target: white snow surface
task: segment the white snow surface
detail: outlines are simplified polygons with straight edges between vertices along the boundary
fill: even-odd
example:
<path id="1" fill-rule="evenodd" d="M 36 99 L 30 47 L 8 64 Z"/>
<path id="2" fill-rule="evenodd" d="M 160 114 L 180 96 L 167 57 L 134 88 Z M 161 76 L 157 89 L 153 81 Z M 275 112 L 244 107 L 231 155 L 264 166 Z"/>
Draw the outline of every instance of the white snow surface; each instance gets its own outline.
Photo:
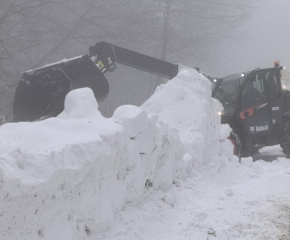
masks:
<path id="1" fill-rule="evenodd" d="M 72 91 L 66 96 L 65 109 L 58 117 L 30 123 L 13 123 L 2 125 L 0 131 L 0 240 L 32 240 L 36 239 L 63 240 L 101 239 L 124 240 L 139 239 L 150 240 L 177 239 L 210 240 L 245 239 L 249 240 L 270 239 L 290 240 L 290 160 L 281 157 L 272 162 L 257 161 L 253 163 L 253 158 L 242 159 L 241 164 L 232 153 L 234 147 L 227 138 L 230 132 L 229 125 L 220 125 L 220 118 L 217 112 L 222 110 L 220 103 L 210 97 L 210 82 L 203 76 L 193 69 L 181 73 L 166 84 L 159 87 L 151 98 L 140 107 L 128 105 L 119 107 L 111 118 L 104 118 L 98 110 L 98 106 L 90 89 L 85 88 Z"/>

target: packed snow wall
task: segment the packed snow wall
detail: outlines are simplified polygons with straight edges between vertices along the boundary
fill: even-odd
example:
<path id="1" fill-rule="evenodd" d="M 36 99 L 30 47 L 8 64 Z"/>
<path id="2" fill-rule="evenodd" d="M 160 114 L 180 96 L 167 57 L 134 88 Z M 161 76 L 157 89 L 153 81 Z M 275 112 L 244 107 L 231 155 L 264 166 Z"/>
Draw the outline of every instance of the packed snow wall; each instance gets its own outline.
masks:
<path id="1" fill-rule="evenodd" d="M 160 121 L 166 123 L 169 128 L 173 128 L 178 130 L 179 139 L 180 139 L 191 159 L 193 166 L 197 167 L 201 162 L 210 160 L 210 157 L 219 154 L 219 139 L 221 123 L 218 112 L 222 111 L 222 105 L 217 101 L 211 97 L 211 84 L 209 80 L 195 70 L 191 69 L 179 74 L 178 76 L 164 85 L 159 86 L 152 97 L 140 107 L 150 114 L 157 114 Z"/>
<path id="2" fill-rule="evenodd" d="M 76 240 L 85 239 L 93 233 L 110 226 L 116 213 L 128 206 L 135 206 L 155 190 L 168 188 L 173 182 L 190 176 L 192 169 L 196 169 L 205 161 L 209 161 L 219 154 L 220 119 L 217 112 L 221 110 L 221 105 L 210 97 L 211 93 L 209 81 L 193 69 L 180 74 L 166 84 L 159 87 L 151 98 L 140 107 L 128 105 L 119 107 L 111 118 L 106 119 L 101 115 L 91 90 L 87 88 L 72 91 L 67 95 L 64 111 L 58 117 L 31 123 L 11 123 L 0 126 L 0 239 L 32 240 L 37 239 L 65 239 Z"/>

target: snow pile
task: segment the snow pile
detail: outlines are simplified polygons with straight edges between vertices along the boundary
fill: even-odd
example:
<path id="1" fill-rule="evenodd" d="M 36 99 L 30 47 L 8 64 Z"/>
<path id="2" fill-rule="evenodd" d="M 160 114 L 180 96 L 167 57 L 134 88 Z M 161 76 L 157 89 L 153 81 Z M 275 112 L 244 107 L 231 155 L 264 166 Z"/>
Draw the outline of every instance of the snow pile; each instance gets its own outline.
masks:
<path id="1" fill-rule="evenodd" d="M 69 93 L 66 99 L 64 112 L 56 118 L 51 118 L 40 122 L 28 123 L 6 124 L 0 127 L 0 229 L 1 239 L 66 239 L 83 239 L 111 225 L 115 215 L 126 206 L 134 206 L 157 189 L 164 189 L 186 177 L 195 173 L 192 169 L 200 165 L 202 159 L 209 160 L 219 153 L 218 145 L 220 121 L 217 112 L 222 106 L 210 98 L 210 82 L 194 70 L 190 70 L 181 74 L 162 87 L 140 108 L 133 106 L 123 106 L 117 109 L 112 118 L 106 119 L 99 113 L 97 104 L 90 89 L 80 89 Z M 170 196 L 165 196 L 163 200 L 169 203 L 173 201 Z"/>
<path id="2" fill-rule="evenodd" d="M 220 131 L 219 146 L 220 144 L 219 152 L 220 156 L 225 157 L 230 160 L 237 161 L 239 161 L 238 157 L 235 155 L 233 155 L 233 150 L 234 148 L 233 143 L 227 138 L 229 137 L 232 130 L 230 126 L 227 124 L 222 124 L 221 129 L 220 127 Z"/>
<path id="3" fill-rule="evenodd" d="M 196 168 L 200 165 L 201 161 L 209 161 L 211 156 L 215 156 L 219 154 L 219 144 L 218 146 L 221 125 L 220 122 L 220 117 L 217 113 L 222 110 L 222 105 L 217 101 L 211 97 L 211 83 L 205 76 L 192 69 L 184 72 L 174 79 L 170 81 L 165 85 L 158 87 L 153 96 L 140 107 L 149 113 L 158 114 L 160 121 L 167 123 L 170 128 L 178 129 L 179 136 L 189 155 L 193 157 L 193 162 Z"/>

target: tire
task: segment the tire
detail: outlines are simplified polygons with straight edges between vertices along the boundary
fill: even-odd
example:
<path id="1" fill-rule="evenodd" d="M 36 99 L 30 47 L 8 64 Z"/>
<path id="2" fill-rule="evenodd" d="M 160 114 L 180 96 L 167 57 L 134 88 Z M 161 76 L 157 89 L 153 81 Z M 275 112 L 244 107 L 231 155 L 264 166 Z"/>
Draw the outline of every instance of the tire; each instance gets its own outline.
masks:
<path id="1" fill-rule="evenodd" d="M 239 136 L 236 132 L 232 131 L 230 134 L 229 138 L 228 138 L 232 143 L 234 147 L 233 152 L 234 155 L 237 155 L 238 158 L 241 159 L 243 155 L 243 153 L 242 144 Z"/>
<path id="2" fill-rule="evenodd" d="M 283 153 L 287 156 L 285 157 L 290 158 L 290 118 L 283 118 L 281 123 L 282 127 L 281 140 L 280 145 L 283 150 Z"/>

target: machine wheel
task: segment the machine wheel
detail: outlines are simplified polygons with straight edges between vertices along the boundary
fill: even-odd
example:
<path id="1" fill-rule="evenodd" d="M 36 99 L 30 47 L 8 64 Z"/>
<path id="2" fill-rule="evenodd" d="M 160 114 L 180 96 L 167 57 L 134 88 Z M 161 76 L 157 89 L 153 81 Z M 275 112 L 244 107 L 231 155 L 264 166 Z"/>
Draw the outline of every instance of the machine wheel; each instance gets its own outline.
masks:
<path id="1" fill-rule="evenodd" d="M 282 121 L 282 126 L 281 141 L 280 145 L 283 150 L 283 153 L 287 156 L 285 157 L 290 158 L 290 119 L 288 118 L 283 118 Z"/>
<path id="2" fill-rule="evenodd" d="M 230 134 L 229 138 L 228 138 L 232 143 L 234 145 L 233 154 L 238 156 L 239 159 L 241 159 L 243 155 L 242 145 L 239 135 L 235 132 L 233 130 Z"/>

